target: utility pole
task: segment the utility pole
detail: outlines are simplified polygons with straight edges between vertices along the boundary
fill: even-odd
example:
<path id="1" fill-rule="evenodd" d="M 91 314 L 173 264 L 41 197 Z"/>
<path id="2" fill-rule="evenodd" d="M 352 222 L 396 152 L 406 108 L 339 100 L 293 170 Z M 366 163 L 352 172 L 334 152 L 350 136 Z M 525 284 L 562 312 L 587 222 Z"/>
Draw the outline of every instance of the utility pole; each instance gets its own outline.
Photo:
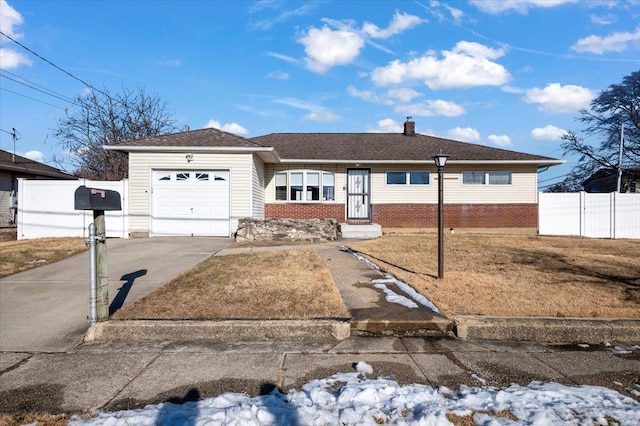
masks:
<path id="1" fill-rule="evenodd" d="M 12 158 L 12 162 L 15 163 L 15 159 L 16 143 L 17 138 L 16 133 L 16 129 L 14 128 L 12 128 L 12 134 L 11 132 L 13 143 L 13 149 Z"/>
<path id="2" fill-rule="evenodd" d="M 618 160 L 617 181 L 617 192 L 619 193 L 621 192 L 622 170 L 622 161 L 624 142 L 624 123 L 621 124 L 620 137 L 620 143 Z"/>

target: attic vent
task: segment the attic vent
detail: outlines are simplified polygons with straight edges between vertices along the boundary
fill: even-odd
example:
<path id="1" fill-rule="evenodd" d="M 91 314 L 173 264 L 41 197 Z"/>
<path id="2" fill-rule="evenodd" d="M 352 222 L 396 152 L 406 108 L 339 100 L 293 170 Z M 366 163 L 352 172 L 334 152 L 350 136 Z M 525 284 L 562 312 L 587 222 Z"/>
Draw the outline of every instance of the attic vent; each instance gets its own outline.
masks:
<path id="1" fill-rule="evenodd" d="M 404 124 L 404 133 L 402 133 L 406 136 L 415 136 L 415 123 L 416 122 L 412 121 L 412 117 L 408 116 Z"/>

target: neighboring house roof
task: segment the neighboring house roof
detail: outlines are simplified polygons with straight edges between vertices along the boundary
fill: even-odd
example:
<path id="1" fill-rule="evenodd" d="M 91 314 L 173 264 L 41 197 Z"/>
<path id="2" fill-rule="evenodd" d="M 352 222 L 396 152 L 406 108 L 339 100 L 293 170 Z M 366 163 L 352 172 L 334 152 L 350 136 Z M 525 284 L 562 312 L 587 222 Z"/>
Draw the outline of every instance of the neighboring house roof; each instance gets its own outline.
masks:
<path id="1" fill-rule="evenodd" d="M 611 192 L 617 189 L 617 169 L 600 169 L 594 173 L 582 183 L 586 191 L 598 191 Z M 640 169 L 634 168 L 636 169 L 627 169 L 622 171 L 622 181 L 629 181 L 640 180 Z"/>
<path id="2" fill-rule="evenodd" d="M 53 167 L 47 165 L 3 150 L 0 150 L 0 170 L 23 173 L 38 176 L 60 179 L 75 179 L 76 177 Z"/>
<path id="3" fill-rule="evenodd" d="M 450 155 L 449 161 L 461 164 L 468 163 L 516 163 L 534 164 L 542 166 L 560 164 L 565 161 L 552 158 L 457 141 L 419 134 L 409 136 L 402 133 L 276 133 L 248 139 L 215 129 L 209 128 L 105 145 L 105 149 L 129 152 L 138 151 L 155 151 L 178 152 L 198 151 L 219 152 L 257 152 L 265 162 L 315 162 L 350 163 L 359 162 L 376 163 L 405 162 L 432 163 L 435 155 L 441 152 Z"/>

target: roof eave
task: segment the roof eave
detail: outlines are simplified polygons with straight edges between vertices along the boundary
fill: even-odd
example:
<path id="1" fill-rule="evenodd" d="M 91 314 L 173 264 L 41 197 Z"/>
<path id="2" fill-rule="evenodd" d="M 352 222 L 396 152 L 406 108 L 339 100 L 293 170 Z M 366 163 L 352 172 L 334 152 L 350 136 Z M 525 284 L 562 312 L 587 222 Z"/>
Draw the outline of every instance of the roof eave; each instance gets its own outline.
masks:
<path id="1" fill-rule="evenodd" d="M 240 153 L 247 154 L 256 154 L 265 162 L 280 162 L 281 160 L 279 156 L 273 147 L 221 147 L 199 146 L 148 146 L 126 145 L 102 145 L 105 150 L 125 152 L 152 152 L 175 153 L 191 153 L 195 152 L 223 154 L 236 154 Z"/>
<path id="2" fill-rule="evenodd" d="M 433 159 L 415 160 L 347 160 L 323 159 L 293 159 L 281 158 L 280 163 L 303 164 L 391 164 L 421 164 L 434 165 Z M 538 160 L 449 160 L 446 164 L 466 165 L 464 164 L 475 165 L 485 165 L 489 164 L 500 165 L 514 164 L 525 165 L 550 166 L 564 164 L 566 160 L 544 159 Z"/>
<path id="3" fill-rule="evenodd" d="M 0 166 L 0 170 L 4 170 L 14 172 L 18 172 L 31 174 L 41 176 L 49 177 L 59 179 L 67 179 L 71 180 L 76 179 L 78 177 L 62 172 L 45 171 L 26 167 L 12 166 L 4 164 Z"/>

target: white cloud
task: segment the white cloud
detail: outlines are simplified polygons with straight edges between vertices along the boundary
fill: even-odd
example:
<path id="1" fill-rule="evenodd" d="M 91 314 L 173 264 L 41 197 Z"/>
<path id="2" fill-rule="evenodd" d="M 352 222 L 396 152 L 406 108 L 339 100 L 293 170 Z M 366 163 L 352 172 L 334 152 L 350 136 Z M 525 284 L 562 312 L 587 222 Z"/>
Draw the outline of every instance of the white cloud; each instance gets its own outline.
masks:
<path id="1" fill-rule="evenodd" d="M 284 10 L 275 16 L 253 22 L 249 24 L 250 28 L 260 30 L 266 30 L 270 29 L 277 24 L 283 23 L 292 17 L 301 16 L 307 14 L 317 6 L 312 3 L 307 3 L 297 8 Z M 249 9 L 250 13 L 257 13 L 264 9 L 268 6 L 272 9 L 276 9 L 276 3 L 271 2 L 263 4 L 259 1 L 258 5 L 254 6 Z"/>
<path id="2" fill-rule="evenodd" d="M 5 34 L 15 39 L 19 39 L 22 35 L 17 32 L 17 27 L 23 23 L 23 16 L 8 4 L 6 0 L 0 0 L 0 27 Z M 0 48 L 0 69 L 8 70 L 16 68 L 22 65 L 31 65 L 31 60 L 23 54 L 9 48 Z M 9 41 L 6 37 L 0 37 L 0 43 L 5 43 Z"/>
<path id="3" fill-rule="evenodd" d="M 323 73 L 327 71 L 331 68 L 338 65 L 346 65 L 352 62 L 359 55 L 360 51 L 364 45 L 364 40 L 362 36 L 354 31 L 344 29 L 340 30 L 333 30 L 326 25 L 320 29 L 312 27 L 297 40 L 304 46 L 306 55 L 305 60 L 308 68 L 312 71 L 318 73 Z"/>
<path id="4" fill-rule="evenodd" d="M 516 87 L 510 86 L 504 86 L 500 88 L 500 90 L 507 93 L 516 94 L 524 94 L 525 92 L 524 90 Z"/>
<path id="5" fill-rule="evenodd" d="M 22 15 L 18 12 L 4 0 L 0 0 L 0 27 L 4 33 L 8 35 L 13 38 L 20 38 L 21 34 L 17 33 L 15 27 L 17 27 L 23 23 L 23 19 Z"/>
<path id="6" fill-rule="evenodd" d="M 505 51 L 501 49 L 493 49 L 478 43 L 473 42 L 461 41 L 450 51 L 443 51 L 441 59 L 430 53 L 407 62 L 397 60 L 390 62 L 387 66 L 375 69 L 371 75 L 372 80 L 379 85 L 399 84 L 411 80 L 422 80 L 430 89 L 453 88 L 467 88 L 487 85 L 496 86 L 504 84 L 510 79 L 510 75 L 502 65 L 491 61 L 504 55 Z"/>
<path id="7" fill-rule="evenodd" d="M 600 15 L 591 14 L 590 17 L 591 22 L 600 25 L 609 25 L 616 22 L 617 18 L 614 14 Z"/>
<path id="8" fill-rule="evenodd" d="M 328 122 L 332 122 L 339 121 L 340 117 L 332 112 L 327 110 L 320 111 L 314 111 L 310 113 L 303 116 L 303 119 L 315 121 Z"/>
<path id="9" fill-rule="evenodd" d="M 23 154 L 23 156 L 31 160 L 43 163 L 45 162 L 44 154 L 41 152 L 36 150 L 32 150 Z"/>
<path id="10" fill-rule="evenodd" d="M 488 135 L 488 140 L 496 145 L 503 147 L 513 146 L 512 145 L 511 140 L 509 136 L 505 135 Z"/>
<path id="11" fill-rule="evenodd" d="M 566 130 L 556 127 L 552 125 L 548 125 L 542 128 L 535 128 L 531 131 L 531 135 L 534 140 L 544 140 L 559 141 L 563 135 L 567 133 Z"/>
<path id="12" fill-rule="evenodd" d="M 395 112 L 405 114 L 411 116 L 443 116 L 452 117 L 459 116 L 465 113 L 464 108 L 456 103 L 442 100 L 427 100 L 427 101 L 415 104 L 407 105 L 400 105 L 395 108 Z"/>
<path id="13" fill-rule="evenodd" d="M 296 98 L 283 98 L 274 100 L 275 103 L 287 105 L 296 108 L 309 111 L 309 114 L 304 115 L 303 119 L 316 121 L 333 122 L 340 120 L 340 116 L 332 112 L 325 107 Z"/>
<path id="14" fill-rule="evenodd" d="M 164 66 L 177 67 L 181 65 L 183 61 L 179 60 L 165 60 L 159 62 L 159 65 Z"/>
<path id="15" fill-rule="evenodd" d="M 493 1 L 481 0 L 471 0 L 470 3 L 474 5 L 479 9 L 484 12 L 492 14 L 496 14 L 509 11 L 515 11 L 522 14 L 526 14 L 528 10 L 536 7 L 549 8 L 569 3 L 577 2 L 579 0 L 497 0 Z"/>
<path id="16" fill-rule="evenodd" d="M 378 95 L 373 92 L 366 90 L 359 90 L 350 84 L 347 88 L 347 92 L 350 96 L 361 99 L 368 102 L 385 105 L 391 105 L 394 103 L 389 99 L 385 98 Z"/>
<path id="17" fill-rule="evenodd" d="M 245 135 L 249 133 L 247 129 L 240 125 L 234 122 L 222 124 L 218 121 L 214 119 L 210 119 L 204 127 L 205 128 L 215 128 L 227 132 L 240 135 Z"/>
<path id="18" fill-rule="evenodd" d="M 267 78 L 281 80 L 286 80 L 290 77 L 288 73 L 280 71 L 272 71 L 274 72 L 270 72 L 267 76 Z"/>
<path id="19" fill-rule="evenodd" d="M 11 49 L 4 48 L 0 48 L 0 69 L 8 70 L 16 68 L 22 65 L 31 65 L 31 60 L 24 55 Z"/>
<path id="20" fill-rule="evenodd" d="M 605 37 L 601 37 L 596 35 L 592 35 L 578 40 L 571 48 L 574 51 L 582 53 L 591 53 L 600 55 L 610 51 L 618 52 L 622 52 L 629 48 L 631 44 L 640 42 L 640 27 L 638 27 L 635 32 L 617 32 Z"/>
<path id="21" fill-rule="evenodd" d="M 457 127 L 447 132 L 447 137 L 451 139 L 460 141 L 469 142 L 477 142 L 481 140 L 480 133 L 476 129 L 472 128 L 463 128 Z"/>
<path id="22" fill-rule="evenodd" d="M 388 92 L 388 96 L 399 100 L 403 102 L 409 102 L 413 99 L 417 97 L 421 96 L 421 94 L 413 89 L 409 88 L 398 88 L 396 89 L 390 89 Z"/>
<path id="23" fill-rule="evenodd" d="M 265 52 L 265 56 L 270 56 L 289 63 L 293 64 L 297 64 L 301 61 L 299 61 L 295 58 L 282 54 L 274 52 Z"/>
<path id="24" fill-rule="evenodd" d="M 387 119 L 379 120 L 376 124 L 378 125 L 375 127 L 369 127 L 367 132 L 372 133 L 399 133 L 403 132 L 403 126 L 398 122 L 390 118 L 385 118 Z"/>
<path id="25" fill-rule="evenodd" d="M 459 9 L 450 6 L 445 4 L 445 8 L 449 11 L 454 22 L 454 23 L 459 24 L 462 22 L 462 19 L 464 15 L 464 12 Z"/>
<path id="26" fill-rule="evenodd" d="M 557 83 L 551 83 L 543 89 L 535 88 L 526 91 L 524 101 L 528 103 L 538 103 L 540 110 L 555 113 L 574 113 L 584 108 L 587 108 L 590 102 L 595 96 L 594 92 L 586 88 L 575 85 L 568 85 L 562 86 Z"/>
<path id="27" fill-rule="evenodd" d="M 402 12 L 396 11 L 389 25 L 386 29 L 381 29 L 372 23 L 366 22 L 363 24 L 362 31 L 370 37 L 375 38 L 381 38 L 385 39 L 400 33 L 405 30 L 410 29 L 426 21 L 417 16 L 408 14 Z"/>

